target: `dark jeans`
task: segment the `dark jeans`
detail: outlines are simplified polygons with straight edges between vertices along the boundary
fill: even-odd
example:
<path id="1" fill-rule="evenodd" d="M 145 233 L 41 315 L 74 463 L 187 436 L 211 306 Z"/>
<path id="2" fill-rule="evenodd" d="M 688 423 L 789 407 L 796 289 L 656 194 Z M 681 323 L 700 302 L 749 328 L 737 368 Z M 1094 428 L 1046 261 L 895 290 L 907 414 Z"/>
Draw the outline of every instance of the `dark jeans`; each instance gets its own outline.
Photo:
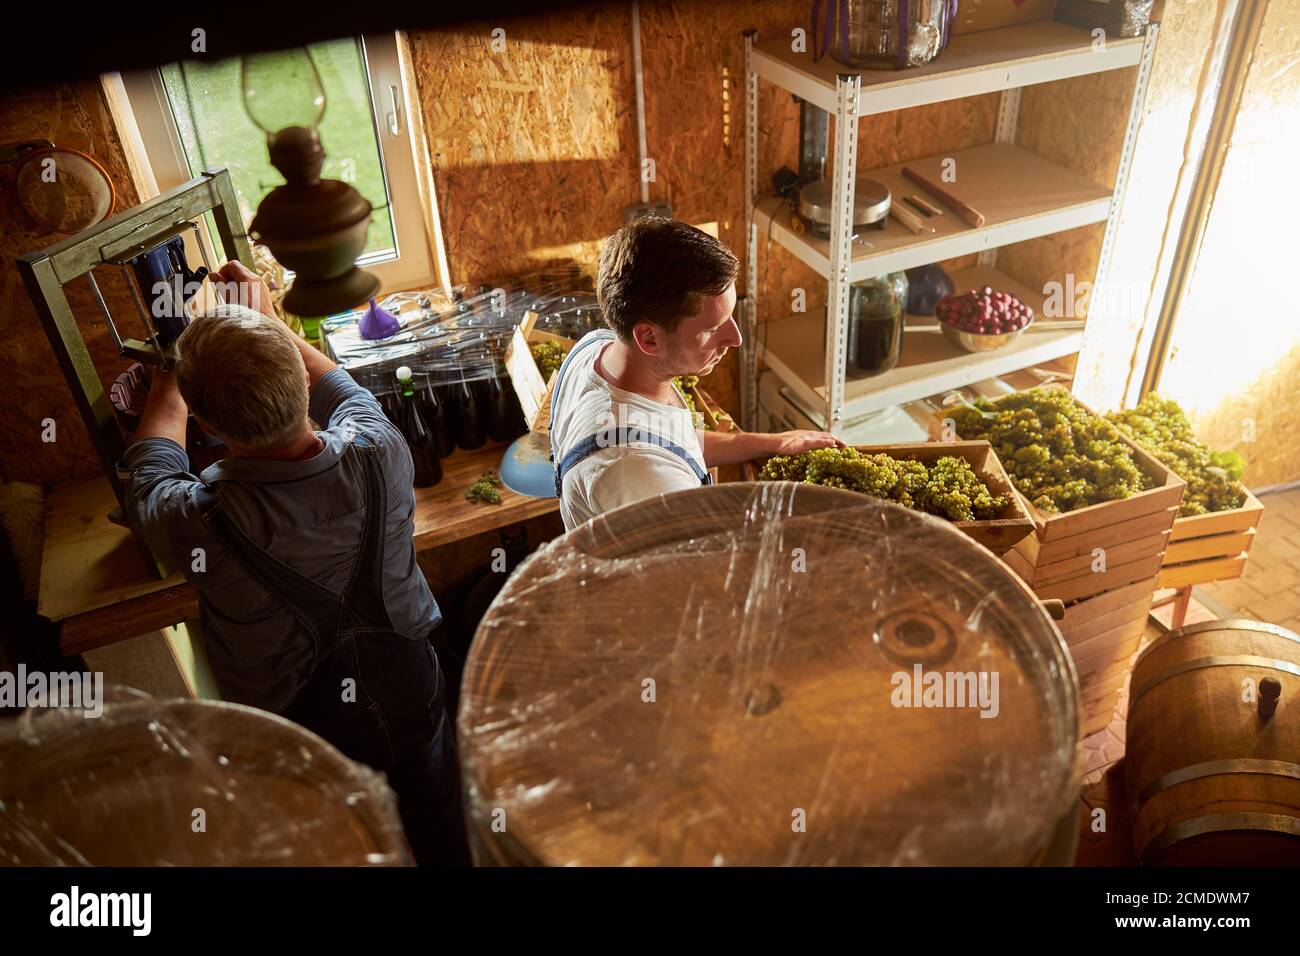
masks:
<path id="1" fill-rule="evenodd" d="M 346 638 L 324 659 L 285 716 L 318 733 L 347 756 L 384 773 L 396 793 L 407 840 L 420 865 L 467 865 L 470 861 L 462 811 L 454 727 L 445 710 L 444 679 L 434 651 L 428 639 L 411 640 L 383 630 L 361 630 Z"/>

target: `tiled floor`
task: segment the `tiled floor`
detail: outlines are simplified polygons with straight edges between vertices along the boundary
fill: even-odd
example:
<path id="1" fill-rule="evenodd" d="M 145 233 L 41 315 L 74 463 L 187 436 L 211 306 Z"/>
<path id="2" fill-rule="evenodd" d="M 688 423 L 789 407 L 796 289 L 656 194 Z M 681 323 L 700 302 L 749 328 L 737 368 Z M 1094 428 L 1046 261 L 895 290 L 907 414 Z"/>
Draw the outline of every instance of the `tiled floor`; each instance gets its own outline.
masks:
<path id="1" fill-rule="evenodd" d="M 1204 586 L 1200 590 L 1234 616 L 1243 616 L 1280 625 L 1300 633 L 1300 487 L 1286 491 L 1264 495 L 1260 499 L 1265 507 L 1244 575 L 1240 578 Z"/>
<path id="2" fill-rule="evenodd" d="M 1300 633 L 1300 488 L 1261 497 L 1265 509 L 1243 578 L 1196 587 L 1184 624 L 1231 617 L 1247 617 L 1282 625 Z M 1112 725 L 1084 740 L 1085 770 L 1081 799 L 1080 839 L 1076 866 L 1134 866 L 1123 782 L 1123 761 L 1128 688 L 1124 689 Z M 1168 627 L 1173 606 L 1167 605 L 1154 613 Z M 1152 623 L 1142 646 L 1162 632 Z M 1104 818 L 1093 817 L 1097 808 L 1105 811 Z"/>

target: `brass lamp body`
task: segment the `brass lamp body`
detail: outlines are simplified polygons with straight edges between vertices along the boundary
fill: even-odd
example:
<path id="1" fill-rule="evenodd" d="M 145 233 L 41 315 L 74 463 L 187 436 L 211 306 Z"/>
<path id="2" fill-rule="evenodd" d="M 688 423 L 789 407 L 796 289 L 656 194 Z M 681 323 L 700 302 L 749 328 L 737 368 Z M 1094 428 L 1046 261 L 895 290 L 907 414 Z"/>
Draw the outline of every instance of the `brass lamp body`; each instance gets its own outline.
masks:
<path id="1" fill-rule="evenodd" d="M 315 130 L 292 125 L 276 133 L 270 141 L 270 160 L 287 181 L 264 197 L 250 226 L 257 239 L 266 244 L 278 262 L 296 275 L 282 303 L 286 310 L 301 317 L 324 316 L 354 308 L 378 293 L 380 281 L 354 264 L 364 250 L 372 206 L 356 189 L 339 180 L 320 179 L 325 154 Z"/>

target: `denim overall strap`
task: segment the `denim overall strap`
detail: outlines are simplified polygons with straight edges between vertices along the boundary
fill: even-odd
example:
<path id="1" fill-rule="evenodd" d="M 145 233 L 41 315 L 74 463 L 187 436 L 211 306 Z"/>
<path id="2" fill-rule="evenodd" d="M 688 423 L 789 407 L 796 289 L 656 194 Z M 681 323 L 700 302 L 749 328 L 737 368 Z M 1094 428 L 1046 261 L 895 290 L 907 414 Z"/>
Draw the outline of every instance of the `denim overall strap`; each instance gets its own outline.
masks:
<path id="1" fill-rule="evenodd" d="M 675 455 L 685 461 L 696 475 L 702 485 L 712 485 L 712 478 L 683 447 L 661 436 L 638 427 L 622 427 L 614 430 L 602 431 L 579 442 L 565 455 L 556 468 L 557 491 L 561 487 L 565 474 L 580 462 L 600 449 L 641 443 L 655 445 Z"/>
<path id="2" fill-rule="evenodd" d="M 550 398 L 550 421 L 554 423 L 556 397 L 559 393 L 562 382 L 574 357 L 583 349 L 595 343 L 613 341 L 616 337 L 611 330 L 606 334 L 595 334 L 576 345 L 566 356 L 556 374 Z M 553 426 L 549 431 L 549 436 L 551 451 L 551 461 L 555 462 L 556 450 Z M 602 332 L 608 330 L 596 330 Z"/>
<path id="3" fill-rule="evenodd" d="M 362 457 L 365 504 L 363 532 L 347 585 L 340 595 L 299 573 L 252 542 L 225 514 L 217 492 L 207 487 L 200 492 L 201 514 L 207 527 L 252 578 L 313 637 L 317 662 L 325 656 L 351 631 L 361 628 L 392 629 L 382 596 L 386 492 L 378 462 L 379 449 L 360 435 L 348 449 Z"/>

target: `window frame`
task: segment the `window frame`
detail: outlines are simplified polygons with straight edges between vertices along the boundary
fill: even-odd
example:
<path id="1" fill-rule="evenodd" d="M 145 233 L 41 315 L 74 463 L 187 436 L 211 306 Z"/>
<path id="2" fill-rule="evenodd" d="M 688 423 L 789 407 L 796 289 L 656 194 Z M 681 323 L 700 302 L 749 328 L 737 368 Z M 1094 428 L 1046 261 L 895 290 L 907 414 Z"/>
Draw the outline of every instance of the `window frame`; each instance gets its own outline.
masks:
<path id="1" fill-rule="evenodd" d="M 424 186 L 435 205 L 432 217 L 425 213 L 420 185 L 423 166 L 415 145 L 423 140 L 411 126 L 421 118 L 418 106 L 403 75 L 398 33 L 358 36 L 372 107 L 372 123 L 379 152 L 393 227 L 396 256 L 372 262 L 364 255 L 357 264 L 381 280 L 381 294 L 410 289 L 445 286 L 440 237 L 429 235 L 429 227 L 439 228 L 430 175 Z M 140 136 L 144 156 L 160 193 L 189 181 L 192 176 L 160 68 L 121 73 L 121 82 Z M 216 258 L 207 229 L 198 230 L 209 258 Z"/>

